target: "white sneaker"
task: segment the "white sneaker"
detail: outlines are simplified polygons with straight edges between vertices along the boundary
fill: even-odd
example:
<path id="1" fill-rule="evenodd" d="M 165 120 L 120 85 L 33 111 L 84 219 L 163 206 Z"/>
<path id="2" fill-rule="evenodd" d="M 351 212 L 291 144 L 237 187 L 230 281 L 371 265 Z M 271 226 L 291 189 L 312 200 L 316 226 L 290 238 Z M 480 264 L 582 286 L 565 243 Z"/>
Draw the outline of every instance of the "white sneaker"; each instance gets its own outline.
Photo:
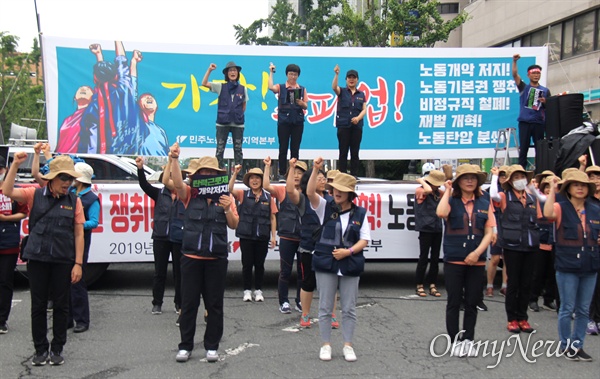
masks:
<path id="1" fill-rule="evenodd" d="M 207 350 L 206 357 L 207 361 L 210 362 L 217 362 L 219 358 L 218 354 L 216 350 Z"/>
<path id="2" fill-rule="evenodd" d="M 264 298 L 261 290 L 255 290 L 254 293 L 254 300 L 257 302 L 264 302 Z"/>
<path id="3" fill-rule="evenodd" d="M 344 358 L 347 362 L 353 362 L 357 360 L 357 359 L 356 355 L 352 346 L 345 345 L 343 348 L 343 352 Z"/>
<path id="4" fill-rule="evenodd" d="M 251 302 L 252 300 L 252 291 L 250 290 L 244 290 L 243 301 L 246 302 Z"/>
<path id="5" fill-rule="evenodd" d="M 332 359 L 331 352 L 331 346 L 329 345 L 323 345 L 320 350 L 319 358 L 323 361 L 329 361 Z"/>
<path id="6" fill-rule="evenodd" d="M 466 356 L 469 357 L 476 357 L 478 352 L 476 348 L 474 346 L 474 342 L 471 340 L 466 339 L 465 341 L 464 339 L 464 344 L 462 353 L 462 357 Z"/>
<path id="7" fill-rule="evenodd" d="M 451 357 L 462 357 L 462 353 L 464 345 L 464 341 L 460 341 L 458 342 L 454 342 L 452 346 Z"/>
<path id="8" fill-rule="evenodd" d="M 179 350 L 179 351 L 176 356 L 176 361 L 179 362 L 187 362 L 189 359 L 191 355 L 191 351 L 183 350 Z"/>

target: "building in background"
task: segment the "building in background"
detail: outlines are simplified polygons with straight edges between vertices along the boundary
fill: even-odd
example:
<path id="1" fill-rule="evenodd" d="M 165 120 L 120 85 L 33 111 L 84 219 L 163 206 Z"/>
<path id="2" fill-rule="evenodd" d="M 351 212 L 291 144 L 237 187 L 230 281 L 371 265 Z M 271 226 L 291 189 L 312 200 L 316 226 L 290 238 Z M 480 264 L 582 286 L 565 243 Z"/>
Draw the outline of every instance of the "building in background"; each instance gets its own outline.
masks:
<path id="1" fill-rule="evenodd" d="M 462 43 L 454 46 L 469 47 L 496 47 L 507 48 L 507 57 L 512 56 L 511 47 L 524 47 L 549 45 L 549 63 L 547 85 L 553 94 L 564 92 L 579 92 L 584 94 L 586 110 L 592 113 L 592 118 L 597 120 L 600 116 L 600 67 L 599 63 L 600 53 L 600 0 L 522 1 L 488 0 L 472 0 L 464 9 L 471 17 L 462 27 Z"/>

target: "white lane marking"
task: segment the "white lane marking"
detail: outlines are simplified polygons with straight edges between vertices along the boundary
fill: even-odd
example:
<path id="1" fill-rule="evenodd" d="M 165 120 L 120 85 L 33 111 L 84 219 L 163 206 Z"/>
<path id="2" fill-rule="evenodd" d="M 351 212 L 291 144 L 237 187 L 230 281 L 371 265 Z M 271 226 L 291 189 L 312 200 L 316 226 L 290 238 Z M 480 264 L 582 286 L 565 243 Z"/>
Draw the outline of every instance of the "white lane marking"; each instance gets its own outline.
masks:
<path id="1" fill-rule="evenodd" d="M 11 308 L 13 308 L 17 303 L 21 303 L 23 301 L 19 299 L 15 300 L 13 299 L 11 304 Z"/>
<path id="2" fill-rule="evenodd" d="M 223 361 L 229 356 L 234 356 L 238 355 L 247 349 L 253 347 L 258 347 L 261 345 L 257 344 L 249 343 L 245 343 L 233 349 L 225 349 L 225 354 L 223 354 L 219 355 L 219 357 L 218 362 Z M 207 362 L 207 358 L 203 358 L 199 361 Z"/>

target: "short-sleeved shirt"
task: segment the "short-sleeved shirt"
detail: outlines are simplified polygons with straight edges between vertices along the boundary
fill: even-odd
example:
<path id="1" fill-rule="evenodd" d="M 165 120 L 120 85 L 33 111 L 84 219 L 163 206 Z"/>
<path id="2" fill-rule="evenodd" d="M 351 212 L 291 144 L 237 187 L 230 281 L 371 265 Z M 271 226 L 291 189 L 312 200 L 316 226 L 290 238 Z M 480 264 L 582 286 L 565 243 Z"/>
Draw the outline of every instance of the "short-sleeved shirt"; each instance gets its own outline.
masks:
<path id="1" fill-rule="evenodd" d="M 232 193 L 234 197 L 240 204 L 244 202 L 245 197 L 244 195 L 245 191 L 240 190 L 240 191 L 236 193 Z M 276 214 L 278 211 L 277 206 L 275 202 L 275 198 L 276 197 L 272 196 L 270 198 L 270 202 L 271 214 Z"/>
<path id="2" fill-rule="evenodd" d="M 25 188 L 16 188 L 12 191 L 19 194 L 25 198 L 25 202 L 30 209 L 32 209 L 33 205 L 35 190 L 36 192 L 36 187 L 29 187 Z M 85 224 L 85 217 L 82 204 L 80 198 L 77 198 L 76 205 L 74 222 L 77 224 Z M 49 190 L 49 187 L 45 187 Z"/>

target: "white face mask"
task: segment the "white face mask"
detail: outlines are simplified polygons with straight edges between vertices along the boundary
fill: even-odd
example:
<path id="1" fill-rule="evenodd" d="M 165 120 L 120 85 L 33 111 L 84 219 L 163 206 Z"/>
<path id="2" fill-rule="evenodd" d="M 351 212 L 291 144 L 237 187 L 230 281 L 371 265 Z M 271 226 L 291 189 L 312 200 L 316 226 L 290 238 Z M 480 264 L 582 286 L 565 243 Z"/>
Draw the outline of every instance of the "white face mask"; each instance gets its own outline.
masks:
<path id="1" fill-rule="evenodd" d="M 525 179 L 518 179 L 520 180 L 516 180 L 512 181 L 512 184 L 513 188 L 519 191 L 522 191 L 526 189 L 527 184 L 527 180 Z"/>

